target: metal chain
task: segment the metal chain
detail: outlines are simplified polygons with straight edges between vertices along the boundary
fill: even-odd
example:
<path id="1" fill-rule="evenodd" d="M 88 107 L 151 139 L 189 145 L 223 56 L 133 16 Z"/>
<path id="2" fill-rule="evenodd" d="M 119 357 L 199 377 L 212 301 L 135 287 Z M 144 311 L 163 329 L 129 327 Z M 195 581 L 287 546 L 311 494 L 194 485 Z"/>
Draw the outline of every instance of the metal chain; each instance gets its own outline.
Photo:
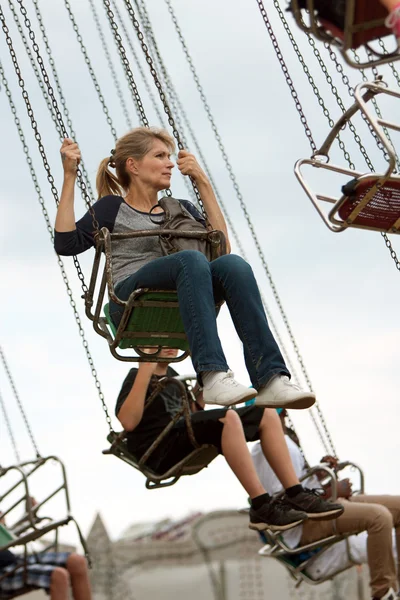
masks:
<path id="1" fill-rule="evenodd" d="M 4 419 L 10 439 L 14 452 L 16 459 L 17 464 L 21 464 L 21 458 L 18 449 L 16 441 L 10 421 L 8 415 L 2 395 L 0 390 L 0 404 Z M 1 466 L 0 469 L 1 471 Z"/>
<path id="2" fill-rule="evenodd" d="M 109 0 L 103 2 L 109 24 L 117 46 L 120 57 L 121 63 L 125 72 L 134 101 L 141 125 L 145 127 L 149 127 L 149 123 L 145 111 L 130 65 L 121 37 L 118 30 L 118 26 L 114 18 L 114 13 L 112 12 Z"/>
<path id="3" fill-rule="evenodd" d="M 334 64 L 337 71 L 341 78 L 343 83 L 347 89 L 350 97 L 354 99 L 354 89 L 350 83 L 349 77 L 344 73 L 343 66 L 339 61 L 337 55 L 329 44 L 325 44 L 325 48 L 327 49 L 330 58 Z M 349 123 L 352 127 L 354 138 L 363 156 L 368 167 L 373 170 L 369 157 L 360 137 L 351 121 Z M 389 158 L 387 152 L 382 143 L 378 138 L 372 126 L 362 111 L 361 116 L 368 127 L 376 142 L 379 148 L 382 152 L 386 160 Z M 364 70 L 361 70 L 362 76 L 365 82 L 367 79 Z M 353 51 L 354 56 L 360 63 L 360 60 L 356 52 Z M 376 101 L 373 97 L 372 101 L 377 108 Z"/>
<path id="4" fill-rule="evenodd" d="M 131 21 L 136 33 L 155 85 L 157 89 L 161 101 L 174 137 L 175 137 L 178 148 L 181 150 L 185 149 L 181 136 L 178 130 L 164 91 L 155 68 L 147 46 L 144 40 L 144 36 L 132 6 L 130 0 L 124 0 L 125 5 Z M 195 196 L 208 226 L 209 226 L 208 217 L 195 181 L 191 176 L 190 178 Z M 105 5 L 109 5 L 111 1 L 107 0 L 103 0 Z"/>
<path id="5" fill-rule="evenodd" d="M 40 187 L 23 131 L 5 74 L 3 67 L 0 60 L 0 74 L 9 103 L 10 107 L 27 162 L 35 189 L 52 245 L 54 238 L 53 228 L 46 208 L 45 203 Z M 59 268 L 66 288 L 70 303 L 83 345 L 95 384 L 110 431 L 113 431 L 111 419 L 106 405 L 104 396 L 94 363 L 77 308 L 68 279 L 64 264 L 59 255 L 56 255 Z"/>
<path id="6" fill-rule="evenodd" d="M 152 89 L 147 79 L 147 77 L 142 67 L 124 21 L 121 16 L 117 3 L 113 0 L 111 0 L 112 5 L 112 9 L 117 17 L 119 23 L 134 59 L 134 63 L 138 69 L 146 90 L 161 126 L 165 129 L 167 126 L 165 120 L 165 113 L 162 113 L 158 105 Z M 190 197 L 197 204 L 197 200 L 190 182 L 186 176 L 182 175 L 183 180 Z M 129 86 L 129 79 L 127 75 L 126 76 Z"/>
<path id="7" fill-rule="evenodd" d="M 121 15 L 117 2 L 113 0 L 111 0 L 112 6 L 112 10 L 118 18 L 119 23 L 134 59 L 134 63 L 139 72 L 145 87 L 147 93 L 151 101 L 157 116 L 161 124 L 165 127 L 164 116 L 159 107 L 145 73 L 140 63 L 139 58 L 133 44 L 124 20 Z M 127 81 L 129 86 L 129 78 L 127 72 L 125 71 Z"/>
<path id="8" fill-rule="evenodd" d="M 400 75 L 395 67 L 393 62 L 390 62 L 389 65 L 393 75 L 395 78 L 399 87 L 400 87 Z M 382 38 L 379 38 L 379 44 L 384 54 L 388 54 L 388 52 Z"/>
<path id="9" fill-rule="evenodd" d="M 91 61 L 81 35 L 75 18 L 68 0 L 64 0 L 64 4 L 66 9 L 74 31 L 83 56 L 96 91 L 108 124 L 114 139 L 117 139 L 117 133 L 115 128 L 99 84 L 91 63 Z"/>
<path id="10" fill-rule="evenodd" d="M 22 0 L 17 0 L 20 7 L 20 11 L 24 19 L 24 23 L 29 33 L 29 37 L 38 62 L 43 79 L 50 97 L 62 132 L 64 137 L 68 137 L 67 131 L 52 88 L 48 74 L 45 68 L 43 60 L 25 7 Z M 21 73 L 15 52 L 3 12 L 0 7 L 2 28 L 5 35 L 7 43 L 13 63 L 19 82 L 33 130 L 40 136 L 37 131 L 37 125 Z M 91 215 L 94 229 L 98 231 L 99 225 L 95 216 L 85 182 L 82 177 L 82 173 L 79 167 L 77 169 L 77 182 L 85 201 Z M 42 142 L 37 139 L 39 150 L 42 156 L 47 175 L 56 203 L 58 203 L 58 195 L 50 169 L 47 160 L 44 160 L 45 154 Z M 85 296 L 88 289 L 84 281 L 84 276 L 78 260 L 75 255 L 73 259 L 81 284 L 82 290 Z"/>
<path id="11" fill-rule="evenodd" d="M 47 93 L 46 89 L 26 38 L 17 13 L 13 4 L 12 0 L 9 0 L 9 5 L 29 59 L 33 70 L 52 119 L 60 139 L 63 140 L 63 134 L 51 101 Z M 38 19 L 43 35 L 46 49 L 56 85 L 63 108 L 63 112 L 66 118 L 70 133 L 70 137 L 75 140 L 76 136 L 61 87 L 54 61 L 52 57 L 46 34 L 42 23 L 40 11 L 38 6 L 36 6 Z M 89 178 L 83 160 L 80 164 L 81 171 L 90 195 L 92 198 L 93 194 Z"/>
<path id="12" fill-rule="evenodd" d="M 309 126 L 292 79 L 276 38 L 275 34 L 272 27 L 262 0 L 257 0 L 257 3 L 275 51 L 286 80 L 286 82 L 289 88 L 297 110 L 299 114 L 301 123 L 304 127 L 305 132 L 310 144 L 313 153 L 317 152 L 317 147 L 313 138 L 311 130 Z"/>
<path id="13" fill-rule="evenodd" d="M 334 122 L 314 80 L 293 36 L 278 2 L 274 0 L 274 4 L 283 25 L 304 72 L 307 77 L 320 106 L 324 114 L 333 127 Z M 335 447 L 324 417 L 318 402 L 309 413 L 315 426 L 321 442 L 327 452 L 330 452 L 336 455 Z M 278 56 L 281 56 L 283 61 L 283 56 L 267 16 L 263 1 L 257 0 L 258 5 L 265 24 Z M 308 386 L 312 389 L 311 383 L 307 372 L 303 363 L 299 361 L 304 376 Z M 338 143 L 344 153 L 349 155 L 342 140 L 338 137 Z M 320 426 L 313 411 L 316 410 L 326 437 L 325 438 Z M 287 82 L 293 96 L 292 88 L 287 80 Z M 302 116 L 298 110 L 301 121 L 302 121 Z M 290 80 L 293 87 L 293 82 Z"/>
<path id="14" fill-rule="evenodd" d="M 335 122 L 331 117 L 329 109 L 326 107 L 324 99 L 320 93 L 319 88 L 311 74 L 309 69 L 301 53 L 297 43 L 293 36 L 287 21 L 281 8 L 278 0 L 274 0 L 273 2 L 280 19 L 298 59 L 316 97 L 324 115 L 326 117 L 331 128 L 334 126 Z M 339 134 L 336 138 L 339 146 L 343 153 L 351 169 L 355 169 L 354 165 L 352 166 L 349 153 L 346 148 L 344 143 Z"/>
<path id="15" fill-rule="evenodd" d="M 34 449 L 38 458 L 41 458 L 41 456 L 36 442 L 29 422 L 15 385 L 15 383 L 10 370 L 2 347 L 0 345 L 0 357 L 5 371 L 11 387 L 19 409 L 26 427 L 28 434 Z"/>
<path id="16" fill-rule="evenodd" d="M 49 97 L 34 58 L 26 37 L 23 30 L 19 17 L 12 1 L 13 0 L 8 0 L 10 10 L 11 10 L 14 20 L 21 38 L 26 52 L 40 88 L 44 99 L 47 105 L 49 112 L 57 130 L 57 132 L 60 137 L 63 135 L 56 117 L 53 106 Z"/>
<path id="17" fill-rule="evenodd" d="M 6 24 L 4 15 L 0 5 L 0 19 L 3 31 L 5 35 L 10 54 L 18 80 L 22 95 L 36 140 L 38 144 L 38 148 L 41 155 L 49 184 L 57 205 L 58 205 L 58 191 L 55 185 L 54 179 L 46 156 L 44 148 L 34 115 L 21 73 L 20 69 L 10 35 L 9 30 Z M 86 294 L 88 290 L 84 280 L 84 276 L 78 260 L 74 255 L 73 260 L 80 280 L 83 293 Z M 54 107 L 58 112 L 58 106 L 54 94 L 49 82 L 48 89 L 51 88 L 52 94 L 49 93 Z M 61 114 L 58 117 L 63 134 L 67 137 Z M 25 17 L 31 29 L 29 20 Z M 37 46 L 35 41 L 34 46 L 34 51 Z M 85 184 L 80 176 L 83 186 Z M 35 38 L 30 35 L 31 40 Z"/>
<path id="18" fill-rule="evenodd" d="M 112 60 L 108 46 L 94 2 L 94 0 L 88 0 L 91 8 L 91 10 L 96 27 L 108 65 L 117 95 L 119 99 L 126 122 L 129 128 L 132 129 L 133 125 L 129 113 L 122 91 L 120 83 Z"/>

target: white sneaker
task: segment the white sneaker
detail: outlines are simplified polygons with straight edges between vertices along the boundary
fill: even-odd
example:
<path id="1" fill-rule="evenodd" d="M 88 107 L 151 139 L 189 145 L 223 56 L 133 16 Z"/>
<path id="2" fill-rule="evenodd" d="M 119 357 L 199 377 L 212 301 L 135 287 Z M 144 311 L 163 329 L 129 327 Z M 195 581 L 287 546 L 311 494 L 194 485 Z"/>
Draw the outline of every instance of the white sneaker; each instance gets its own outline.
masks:
<path id="1" fill-rule="evenodd" d="M 223 406 L 229 406 L 249 400 L 257 396 L 257 392 L 254 388 L 249 388 L 237 382 L 233 377 L 233 372 L 229 370 L 226 372 L 210 372 L 203 376 L 203 399 L 205 404 L 217 404 Z"/>
<path id="2" fill-rule="evenodd" d="M 269 383 L 265 387 L 261 389 L 255 401 L 255 405 L 259 406 L 275 408 L 306 409 L 312 406 L 316 402 L 315 394 L 301 390 L 300 387 L 290 382 L 288 376 L 277 376 Z"/>

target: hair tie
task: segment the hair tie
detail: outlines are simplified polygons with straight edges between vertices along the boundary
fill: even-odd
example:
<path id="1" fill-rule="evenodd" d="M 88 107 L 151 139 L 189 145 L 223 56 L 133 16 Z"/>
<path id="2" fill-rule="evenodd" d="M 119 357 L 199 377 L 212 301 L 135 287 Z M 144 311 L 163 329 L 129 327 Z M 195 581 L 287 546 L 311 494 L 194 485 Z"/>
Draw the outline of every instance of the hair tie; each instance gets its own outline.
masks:
<path id="1" fill-rule="evenodd" d="M 110 153 L 110 157 L 108 163 L 108 164 L 111 168 L 115 168 L 115 163 L 114 159 L 115 149 L 112 149 Z"/>

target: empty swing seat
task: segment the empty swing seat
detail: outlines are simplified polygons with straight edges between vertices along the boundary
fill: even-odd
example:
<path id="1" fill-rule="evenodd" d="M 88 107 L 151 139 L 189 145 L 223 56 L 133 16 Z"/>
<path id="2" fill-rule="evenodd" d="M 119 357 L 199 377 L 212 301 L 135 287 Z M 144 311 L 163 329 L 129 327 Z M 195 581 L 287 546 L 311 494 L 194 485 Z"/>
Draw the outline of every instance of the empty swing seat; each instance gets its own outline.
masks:
<path id="1" fill-rule="evenodd" d="M 340 203 L 337 213 L 343 222 L 352 224 L 359 227 L 390 233 L 398 233 L 400 226 L 400 179 L 390 179 L 384 183 L 381 187 L 377 188 L 372 197 L 361 209 L 356 215 L 356 213 L 370 189 L 379 181 L 379 176 L 371 176 L 360 180 L 354 179 L 342 188 L 344 195 Z"/>
<path id="2" fill-rule="evenodd" d="M 380 94 L 400 100 L 400 93 L 387 87 L 380 76 L 373 82 L 367 82 L 357 85 L 355 89 L 355 102 L 337 121 L 320 147 L 310 158 L 297 161 L 295 168 L 295 173 L 301 185 L 329 229 L 336 232 L 340 232 L 352 227 L 388 233 L 400 233 L 400 177 L 397 172 L 398 160 L 395 148 L 389 134 L 389 130 L 400 132 L 400 125 L 376 115 L 369 110 L 367 103 Z M 374 172 L 364 173 L 345 166 L 332 164 L 330 158 L 332 144 L 346 125 L 360 111 L 387 158 L 387 167 L 385 172 L 378 174 Z M 343 178 L 342 195 L 338 198 L 329 190 L 321 194 L 315 190 L 304 176 L 303 170 L 310 167 L 318 171 L 335 173 Z M 325 209 L 328 202 L 332 207 Z"/>
<path id="3" fill-rule="evenodd" d="M 188 353 L 189 347 L 180 314 L 177 296 L 176 292 L 166 291 L 150 291 L 146 290 L 135 298 L 132 311 L 118 347 L 124 349 L 140 346 L 161 346 L 180 349 Z M 117 329 L 109 314 L 109 305 L 105 304 L 104 311 L 107 321 L 115 339 Z"/>

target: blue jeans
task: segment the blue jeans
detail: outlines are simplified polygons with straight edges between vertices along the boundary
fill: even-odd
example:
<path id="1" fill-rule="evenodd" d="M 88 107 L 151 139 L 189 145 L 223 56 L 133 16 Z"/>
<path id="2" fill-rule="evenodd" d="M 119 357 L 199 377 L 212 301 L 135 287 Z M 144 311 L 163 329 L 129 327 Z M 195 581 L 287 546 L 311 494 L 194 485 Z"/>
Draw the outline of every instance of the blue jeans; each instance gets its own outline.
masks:
<path id="1" fill-rule="evenodd" d="M 257 390 L 264 386 L 277 374 L 284 374 L 290 376 L 281 353 L 269 327 L 262 303 L 257 283 L 250 265 L 239 256 L 231 254 L 220 257 L 210 263 L 201 252 L 193 250 L 185 250 L 171 255 L 152 260 L 116 286 L 115 291 L 119 299 L 126 300 L 134 290 L 143 287 L 177 290 L 182 321 L 189 343 L 193 365 L 198 376 L 205 371 L 227 371 L 228 367 L 217 331 L 215 304 L 225 299 L 238 335 L 243 343 L 246 366 L 253 386 Z M 122 317 L 123 308 L 110 301 L 110 314 L 117 325 Z"/>

